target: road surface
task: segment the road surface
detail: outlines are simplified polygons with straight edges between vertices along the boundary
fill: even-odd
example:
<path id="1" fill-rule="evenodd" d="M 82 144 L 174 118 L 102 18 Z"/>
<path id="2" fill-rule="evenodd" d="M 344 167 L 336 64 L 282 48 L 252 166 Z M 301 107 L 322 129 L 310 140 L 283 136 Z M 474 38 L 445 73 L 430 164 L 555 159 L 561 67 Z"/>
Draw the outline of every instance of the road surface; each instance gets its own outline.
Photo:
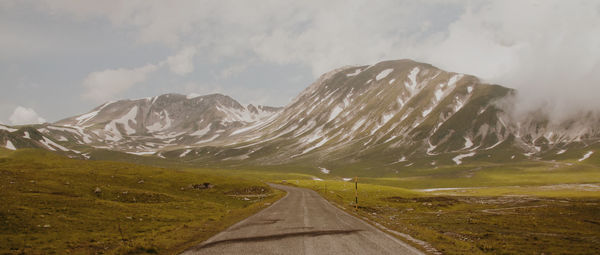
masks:
<path id="1" fill-rule="evenodd" d="M 269 207 L 231 227 L 183 253 L 187 255 L 196 254 L 338 254 L 424 254 L 411 246 L 348 214 L 330 204 L 314 191 L 307 189 L 271 184 L 276 188 L 287 191 L 287 195 Z"/>

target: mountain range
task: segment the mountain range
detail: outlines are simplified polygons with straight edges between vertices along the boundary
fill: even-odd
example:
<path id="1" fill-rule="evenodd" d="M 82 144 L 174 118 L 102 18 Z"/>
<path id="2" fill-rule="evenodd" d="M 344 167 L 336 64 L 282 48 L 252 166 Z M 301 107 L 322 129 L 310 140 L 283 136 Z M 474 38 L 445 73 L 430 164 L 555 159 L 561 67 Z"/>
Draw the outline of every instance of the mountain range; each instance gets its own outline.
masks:
<path id="1" fill-rule="evenodd" d="M 567 120 L 556 122 L 540 111 L 515 117 L 507 106 L 519 91 L 497 85 L 483 82 L 475 76 L 444 71 L 431 65 L 410 60 L 383 61 L 371 66 L 347 66 L 325 73 L 285 107 L 242 105 L 226 95 L 187 96 L 176 94 L 168 94 L 150 98 L 105 103 L 89 112 L 53 123 L 12 127 L 0 125 L 0 146 L 10 149 L 34 147 L 52 150 L 73 157 L 94 159 L 97 151 L 106 150 L 166 159 L 196 165 L 240 165 L 271 166 L 292 165 L 318 169 L 323 173 L 353 168 L 393 171 L 400 169 L 459 165 L 471 161 L 500 162 L 523 160 L 559 160 L 568 158 L 585 160 L 593 155 L 600 139 L 600 116 L 596 113 L 582 113 Z"/>

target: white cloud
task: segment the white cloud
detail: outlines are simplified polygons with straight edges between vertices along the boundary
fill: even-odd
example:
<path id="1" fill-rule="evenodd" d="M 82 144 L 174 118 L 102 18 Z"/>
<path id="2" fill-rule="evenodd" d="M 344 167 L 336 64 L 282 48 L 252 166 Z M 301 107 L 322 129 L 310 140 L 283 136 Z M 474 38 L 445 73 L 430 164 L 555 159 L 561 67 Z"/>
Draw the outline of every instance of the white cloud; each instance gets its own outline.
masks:
<path id="1" fill-rule="evenodd" d="M 14 125 L 37 124 L 45 123 L 47 121 L 46 120 L 38 115 L 32 108 L 28 108 L 21 106 L 17 106 L 12 114 L 9 118 L 9 121 Z"/>
<path id="2" fill-rule="evenodd" d="M 560 119 L 582 110 L 600 110 L 600 100 L 596 99 L 600 92 L 600 25 L 600 3 L 587 1 L 493 1 L 477 8 L 470 9 L 455 22 L 449 26 L 446 36 L 440 36 L 441 40 L 431 39 L 426 46 L 416 47 L 424 59 L 448 70 L 474 74 L 494 83 L 516 88 L 519 94 L 517 111 L 529 111 L 542 106 L 554 116 Z"/>
<path id="3" fill-rule="evenodd" d="M 194 66 L 193 59 L 196 54 L 196 49 L 193 47 L 186 47 L 173 56 L 168 57 L 166 61 L 169 66 L 170 70 L 174 73 L 179 75 L 183 75 L 191 72 L 194 70 Z"/>
<path id="4" fill-rule="evenodd" d="M 93 72 L 88 75 L 83 81 L 83 85 L 86 89 L 83 95 L 84 98 L 92 100 L 96 102 L 104 102 L 111 99 L 116 95 L 128 89 L 134 85 L 142 82 L 146 80 L 147 75 L 157 70 L 160 65 L 149 64 L 142 67 L 131 69 L 120 68 L 118 69 L 108 69 L 103 71 Z"/>

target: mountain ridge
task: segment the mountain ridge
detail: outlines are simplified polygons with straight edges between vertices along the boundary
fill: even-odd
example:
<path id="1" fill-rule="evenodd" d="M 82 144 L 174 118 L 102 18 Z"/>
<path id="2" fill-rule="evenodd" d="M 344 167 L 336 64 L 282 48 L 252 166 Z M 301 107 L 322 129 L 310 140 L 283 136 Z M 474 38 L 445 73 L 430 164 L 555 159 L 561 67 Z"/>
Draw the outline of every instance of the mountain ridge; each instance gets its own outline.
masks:
<path id="1" fill-rule="evenodd" d="M 435 167 L 447 164 L 459 165 L 471 160 L 503 161 L 554 158 L 571 149 L 579 150 L 597 143 L 600 137 L 600 116 L 591 113 L 583 118 L 575 117 L 568 122 L 551 123 L 546 116 L 533 113 L 521 119 L 514 118 L 505 104 L 519 92 L 502 86 L 483 82 L 475 76 L 445 71 L 429 64 L 404 59 L 384 61 L 371 65 L 342 67 L 325 73 L 305 89 L 285 107 L 243 106 L 230 97 L 218 94 L 193 97 L 176 94 L 169 94 L 143 99 L 108 102 L 87 113 L 71 117 L 35 129 L 65 147 L 74 139 L 77 146 L 114 150 L 142 155 L 149 155 L 183 161 L 192 164 L 240 164 L 263 165 L 293 164 L 298 163 L 313 166 L 331 164 L 340 165 L 376 161 L 390 169 L 415 165 Z M 0 142 L 7 144 L 4 137 Z"/>

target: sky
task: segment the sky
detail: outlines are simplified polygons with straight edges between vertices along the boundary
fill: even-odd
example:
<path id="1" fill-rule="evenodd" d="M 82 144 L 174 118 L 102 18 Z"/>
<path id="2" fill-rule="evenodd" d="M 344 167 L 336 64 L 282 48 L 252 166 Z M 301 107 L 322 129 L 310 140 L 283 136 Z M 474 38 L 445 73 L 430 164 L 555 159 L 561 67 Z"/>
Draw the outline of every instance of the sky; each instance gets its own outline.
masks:
<path id="1" fill-rule="evenodd" d="M 323 73 L 342 66 L 373 64 L 383 60 L 408 58 L 432 64 L 444 70 L 476 75 L 484 81 L 518 89 L 517 108 L 526 111 L 542 106 L 556 116 L 563 117 L 582 111 L 600 110 L 600 5 L 600 1 L 507 0 L 499 1 L 440 1 L 364 0 L 294 1 L 290 0 L 220 1 L 185 0 L 163 1 L 137 0 L 126 1 L 44 0 L 1 0 L 0 8 L 0 122 L 10 125 L 49 122 L 86 112 L 107 101 L 148 97 L 167 93 L 198 94 L 223 93 L 245 104 L 284 106 Z"/>

